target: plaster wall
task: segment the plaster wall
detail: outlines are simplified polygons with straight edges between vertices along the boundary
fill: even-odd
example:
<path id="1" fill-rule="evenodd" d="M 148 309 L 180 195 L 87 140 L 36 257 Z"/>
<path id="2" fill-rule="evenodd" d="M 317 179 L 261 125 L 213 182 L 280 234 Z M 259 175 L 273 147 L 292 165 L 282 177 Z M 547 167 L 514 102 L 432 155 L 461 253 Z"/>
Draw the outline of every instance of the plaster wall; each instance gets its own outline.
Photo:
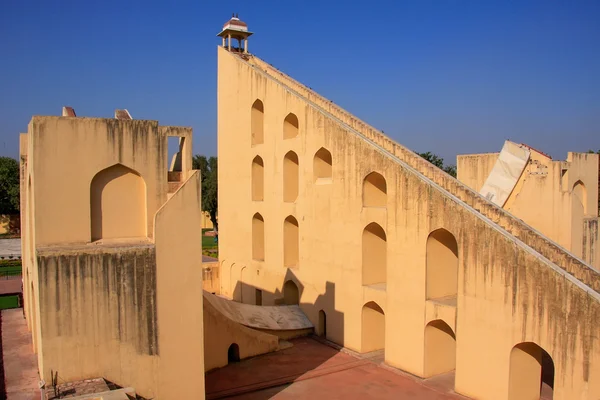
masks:
<path id="1" fill-rule="evenodd" d="M 508 393 L 511 349 L 522 341 L 536 342 L 552 355 L 556 368 L 554 399 L 593 398 L 599 396 L 599 349 L 592 322 L 600 317 L 599 295 L 534 250 L 565 260 L 562 268 L 572 268 L 591 286 L 599 274 L 572 260 L 568 254 L 556 253 L 548 239 L 526 233 L 528 228 L 464 189 L 446 175 L 416 161 L 416 157 L 383 138 L 376 144 L 358 128 L 362 125 L 336 109 L 330 113 L 325 102 L 284 75 L 254 57 L 248 64 L 220 47 L 218 71 L 219 193 L 221 292 L 239 301 L 253 304 L 260 289 L 262 305 L 280 304 L 285 297 L 286 283 L 292 281 L 298 289 L 300 306 L 316 327 L 322 310 L 326 315 L 328 339 L 357 351 L 366 351 L 365 343 L 383 343 L 379 340 L 364 341 L 363 306 L 372 301 L 383 310 L 385 362 L 419 376 L 425 376 L 427 353 L 440 346 L 427 346 L 425 330 L 432 318 L 444 318 L 456 336 L 456 349 L 446 353 L 456 355 L 456 391 L 480 399 L 507 399 Z M 456 296 L 442 303 L 438 300 L 426 300 L 426 268 L 428 236 L 441 227 L 456 239 L 458 256 Z M 386 232 L 386 282 L 363 286 L 362 273 L 363 229 L 374 222 Z M 293 268 L 284 267 L 284 220 L 291 214 L 299 223 L 299 263 Z M 374 170 L 386 178 L 385 206 L 363 206 L 363 179 Z M 292 150 L 298 157 L 298 195 L 294 202 L 285 202 L 285 155 Z M 314 155 L 323 147 L 332 154 L 332 177 L 324 182 L 314 176 Z M 264 200 L 252 200 L 252 161 L 258 154 L 264 162 Z M 264 259 L 253 258 L 252 221 L 257 212 L 264 221 Z M 263 143 L 252 143 L 252 104 L 259 98 L 264 106 Z M 292 112 L 299 120 L 298 135 L 285 140 L 283 120 Z M 456 197 L 439 186 L 443 183 L 457 192 Z M 533 248 L 513 235 L 523 235 Z M 424 175 L 412 168 L 413 163 L 423 169 Z M 381 326 L 381 317 L 368 319 Z M 452 343 L 448 340 L 433 340 L 433 343 Z"/>
<path id="2" fill-rule="evenodd" d="M 600 266 L 598 255 L 598 231 L 585 221 L 598 217 L 598 154 L 568 153 L 567 161 L 555 161 L 531 148 L 530 159 L 505 204 L 504 208 L 591 265 Z M 478 177 L 484 174 L 485 166 L 490 160 L 489 154 L 467 155 L 458 157 L 458 179 L 478 191 L 479 184 Z"/>
<path id="3" fill-rule="evenodd" d="M 485 154 L 457 155 L 457 179 L 478 192 L 480 191 L 494 166 L 500 153 L 487 153 Z"/>
<path id="4" fill-rule="evenodd" d="M 21 174 L 22 224 L 26 231 L 22 240 L 26 314 L 41 377 L 47 381 L 51 370 L 57 372 L 61 380 L 78 380 L 101 376 L 124 386 L 132 386 L 144 397 L 165 399 L 204 398 L 204 376 L 196 372 L 204 370 L 202 300 L 200 175 L 183 164 L 181 173 L 187 177 L 167 199 L 166 132 L 189 136 L 191 153 L 191 130 L 187 128 L 159 127 L 156 122 L 54 117 L 33 117 L 28 134 L 21 137 Z M 109 173 L 100 198 L 100 209 L 104 218 L 118 222 L 118 211 L 125 212 L 121 219 L 122 225 L 114 223 L 111 237 L 90 243 L 94 204 L 94 178 L 96 174 L 89 165 Z M 126 235 L 134 224 L 138 229 L 142 220 L 143 235 Z M 139 203 L 145 203 L 143 215 L 129 215 L 140 210 Z M 107 192 L 112 203 L 103 203 Z M 143 197 L 138 182 L 143 179 Z M 114 201 L 120 196 L 127 196 L 122 202 Z M 186 305 L 185 312 L 180 312 L 182 303 Z M 143 198 L 131 203 L 131 197 Z M 130 207 L 118 207 L 129 202 Z"/>
<path id="5" fill-rule="evenodd" d="M 39 208 L 36 212 L 36 240 L 39 245 L 66 243 L 83 243 L 91 241 L 91 182 L 97 173 L 116 164 L 120 164 L 137 172 L 145 182 L 145 205 L 146 227 L 144 236 L 153 237 L 153 216 L 167 198 L 167 138 L 160 130 L 156 121 L 129 120 L 125 121 L 94 118 L 48 117 L 34 116 L 29 125 L 29 154 L 36 160 L 31 174 L 37 177 L 35 197 L 44 201 L 38 203 Z M 63 229 L 66 225 L 71 229 Z"/>
<path id="6" fill-rule="evenodd" d="M 61 248 L 38 248 L 38 257 L 40 280 L 39 302 L 40 328 L 43 344 L 39 349 L 39 355 L 44 361 L 44 368 L 40 370 L 41 378 L 50 381 L 50 370 L 58 372 L 59 378 L 67 382 L 77 380 L 104 377 L 112 381 L 135 387 L 138 392 L 155 396 L 157 387 L 152 381 L 157 378 L 158 354 L 159 350 L 156 311 L 156 276 L 155 249 L 153 245 L 115 247 L 97 246 L 90 248 L 81 247 Z"/>
<path id="7" fill-rule="evenodd" d="M 156 304 L 159 332 L 158 338 L 159 352 L 158 377 L 154 382 L 157 386 L 157 399 L 204 399 L 204 376 L 201 372 L 204 368 L 203 326 L 202 253 L 201 243 L 202 239 L 201 222 L 202 217 L 201 204 L 201 180 L 199 171 L 189 171 L 187 180 L 155 215 L 155 233 L 157 276 Z"/>

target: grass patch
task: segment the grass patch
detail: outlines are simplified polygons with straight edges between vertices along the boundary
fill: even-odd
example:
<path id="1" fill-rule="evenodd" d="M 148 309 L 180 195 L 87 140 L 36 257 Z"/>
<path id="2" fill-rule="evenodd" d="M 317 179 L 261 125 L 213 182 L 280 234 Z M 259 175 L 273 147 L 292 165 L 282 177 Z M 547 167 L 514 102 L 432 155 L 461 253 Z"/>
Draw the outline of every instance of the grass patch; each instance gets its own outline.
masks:
<path id="1" fill-rule="evenodd" d="M 22 275 L 22 267 L 21 260 L 0 260 L 0 277 L 15 276 Z"/>
<path id="2" fill-rule="evenodd" d="M 0 296 L 0 310 L 7 309 L 16 308 L 19 306 L 18 301 L 18 296 Z"/>
<path id="3" fill-rule="evenodd" d="M 0 239 L 4 239 L 19 238 L 21 237 L 20 234 L 10 233 L 4 233 L 0 234 Z"/>
<path id="4" fill-rule="evenodd" d="M 202 236 L 202 247 L 203 249 L 214 248 L 218 247 L 218 243 L 215 243 L 215 239 L 214 237 L 206 236 Z"/>

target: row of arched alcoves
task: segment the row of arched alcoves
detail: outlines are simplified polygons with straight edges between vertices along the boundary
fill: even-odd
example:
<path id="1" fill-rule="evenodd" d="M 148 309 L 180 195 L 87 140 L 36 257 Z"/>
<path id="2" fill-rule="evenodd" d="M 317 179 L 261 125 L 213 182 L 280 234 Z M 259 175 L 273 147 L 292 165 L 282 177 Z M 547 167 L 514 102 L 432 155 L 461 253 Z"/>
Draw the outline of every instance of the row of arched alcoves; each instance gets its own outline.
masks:
<path id="1" fill-rule="evenodd" d="M 251 143 L 253 146 L 263 144 L 265 136 L 264 133 L 264 104 L 259 98 L 252 104 L 251 111 Z M 290 113 L 283 119 L 282 130 L 282 135 L 283 139 L 291 139 L 297 137 L 299 133 L 299 123 L 298 118 L 294 113 Z"/>
<path id="2" fill-rule="evenodd" d="M 290 151 L 285 154 L 283 161 L 283 202 L 295 202 L 299 193 L 299 178 L 300 168 L 298 155 L 294 151 Z M 315 154 L 313 158 L 313 169 L 314 181 L 319 181 L 324 182 L 332 178 L 332 157 L 330 152 L 322 146 Z M 252 161 L 252 182 L 251 197 L 253 201 L 264 201 L 265 164 L 262 158 L 257 155 Z"/>
<path id="3" fill-rule="evenodd" d="M 554 364 L 551 356 L 540 346 L 532 342 L 524 342 L 514 345 L 510 352 L 508 387 L 509 399 L 539 399 L 542 392 L 545 399 L 551 399 L 554 386 Z M 423 377 L 430 377 L 454 371 L 456 367 L 456 334 L 447 323 L 440 319 L 436 319 L 427 323 L 424 329 Z M 385 311 L 375 302 L 371 301 L 365 304 L 362 309 L 361 322 L 361 349 L 363 353 L 381 350 L 385 351 Z"/>
<path id="4" fill-rule="evenodd" d="M 454 236 L 447 230 L 440 228 L 430 233 L 426 242 L 426 299 L 433 299 L 457 295 L 458 271 L 458 245 Z M 379 224 L 372 222 L 363 229 L 362 238 L 362 285 L 387 284 L 387 269 L 388 249 L 386 232 Z M 283 220 L 283 267 L 299 267 L 300 251 L 299 244 L 300 238 L 298 221 L 294 216 L 290 215 Z M 252 260 L 265 261 L 265 219 L 260 213 L 255 213 L 252 218 Z"/>
<path id="5" fill-rule="evenodd" d="M 283 202 L 294 202 L 298 199 L 300 178 L 300 165 L 298 156 L 294 151 L 290 151 L 285 154 L 282 167 L 283 175 Z M 384 176 L 377 172 L 371 172 L 364 178 L 362 188 L 362 199 L 363 207 L 387 207 L 387 185 Z M 333 169 L 331 152 L 322 146 L 313 157 L 313 182 L 332 183 L 332 171 Z M 265 196 L 265 163 L 262 157 L 258 155 L 252 160 L 251 173 L 251 197 L 252 201 L 263 201 Z"/>
<path id="6" fill-rule="evenodd" d="M 508 387 L 509 399 L 520 399 L 524 398 L 533 399 L 540 398 L 540 393 L 544 394 L 543 398 L 548 399 L 552 398 L 554 383 L 554 364 L 551 356 L 540 346 L 532 342 L 522 342 L 515 345 L 510 349 L 509 360 Z M 457 336 L 451 327 L 441 319 L 435 319 L 428 322 L 424 327 L 423 356 L 423 375 L 425 378 L 452 372 L 456 369 L 456 350 Z M 382 307 L 374 301 L 369 301 L 362 306 L 361 315 L 361 335 L 360 352 L 365 353 L 377 351 L 385 352 L 386 344 L 386 315 Z M 300 295 L 298 287 L 294 281 L 290 279 L 284 283 L 282 290 L 285 305 L 300 305 Z M 327 310 L 319 309 L 314 333 L 327 338 L 328 327 Z M 230 362 L 239 360 L 239 346 L 233 342 L 228 351 L 228 358 Z M 256 299 L 256 305 L 262 305 L 262 295 Z"/>
<path id="7" fill-rule="evenodd" d="M 283 263 L 284 267 L 294 268 L 299 266 L 299 226 L 298 221 L 294 216 L 290 215 L 283 220 L 283 254 L 284 252 Z M 252 259 L 259 261 L 265 261 L 265 224 L 264 219 L 260 213 L 255 213 L 252 219 Z"/>

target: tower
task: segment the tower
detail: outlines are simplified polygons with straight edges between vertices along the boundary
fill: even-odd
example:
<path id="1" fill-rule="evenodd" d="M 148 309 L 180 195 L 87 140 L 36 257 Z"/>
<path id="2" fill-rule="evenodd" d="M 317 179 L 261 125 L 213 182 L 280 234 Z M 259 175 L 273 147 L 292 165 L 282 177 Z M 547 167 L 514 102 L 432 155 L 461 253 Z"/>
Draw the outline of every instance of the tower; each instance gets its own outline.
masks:
<path id="1" fill-rule="evenodd" d="M 223 29 L 217 36 L 222 37 L 223 43 L 222 45 L 230 51 L 248 53 L 248 37 L 254 33 L 248 31 L 247 24 L 240 20 L 237 14 L 232 14 L 231 19 L 224 24 Z M 234 47 L 230 44 L 232 39 L 236 39 L 238 42 L 238 48 Z"/>

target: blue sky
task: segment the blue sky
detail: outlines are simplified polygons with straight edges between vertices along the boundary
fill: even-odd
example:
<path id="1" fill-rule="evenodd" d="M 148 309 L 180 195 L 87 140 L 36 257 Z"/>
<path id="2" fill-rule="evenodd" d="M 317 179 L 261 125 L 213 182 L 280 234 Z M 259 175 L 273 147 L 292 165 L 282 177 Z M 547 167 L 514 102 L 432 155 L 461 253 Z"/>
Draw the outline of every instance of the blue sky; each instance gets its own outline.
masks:
<path id="1" fill-rule="evenodd" d="M 221 41 L 215 36 L 233 11 L 256 33 L 249 39 L 251 51 L 415 151 L 433 151 L 453 164 L 456 154 L 499 151 L 505 138 L 526 143 L 562 160 L 568 151 L 600 150 L 600 1 L 467 1 L 449 0 L 427 1 L 189 1 L 29 1 L 5 0 L 0 3 L 0 155 L 18 156 L 18 133 L 25 130 L 32 115 L 59 115 L 62 105 L 72 105 L 80 116 L 112 117 L 115 108 L 128 108 L 134 118 L 159 120 L 161 124 L 193 126 L 195 153 L 216 155 L 216 47 Z"/>

